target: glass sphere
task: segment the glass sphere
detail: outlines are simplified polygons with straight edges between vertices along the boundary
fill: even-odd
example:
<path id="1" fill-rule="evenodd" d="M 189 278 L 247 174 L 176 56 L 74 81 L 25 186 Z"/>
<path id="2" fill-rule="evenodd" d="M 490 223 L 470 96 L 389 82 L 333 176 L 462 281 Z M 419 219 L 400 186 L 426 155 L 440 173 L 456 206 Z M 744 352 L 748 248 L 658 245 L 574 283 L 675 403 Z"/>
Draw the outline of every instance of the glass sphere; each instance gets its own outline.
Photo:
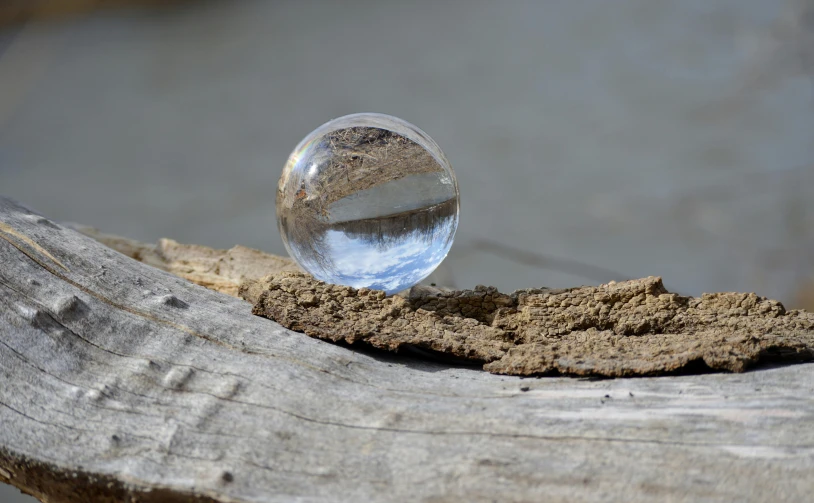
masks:
<path id="1" fill-rule="evenodd" d="M 430 274 L 445 258 L 452 244 L 459 217 L 459 190 L 453 170 L 439 147 L 427 134 L 408 122 L 384 114 L 365 113 L 345 116 L 328 122 L 307 135 L 290 155 L 278 183 L 276 202 L 278 228 L 290 256 L 305 270 L 318 279 L 329 283 L 382 290 L 394 293 L 415 285 Z"/>

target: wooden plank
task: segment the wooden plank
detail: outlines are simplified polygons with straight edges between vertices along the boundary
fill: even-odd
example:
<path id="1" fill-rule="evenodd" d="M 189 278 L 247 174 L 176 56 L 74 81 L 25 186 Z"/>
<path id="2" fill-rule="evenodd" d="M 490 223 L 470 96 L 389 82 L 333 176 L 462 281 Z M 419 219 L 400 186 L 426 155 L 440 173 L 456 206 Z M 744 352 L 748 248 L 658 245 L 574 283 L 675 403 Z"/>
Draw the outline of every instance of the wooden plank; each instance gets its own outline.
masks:
<path id="1" fill-rule="evenodd" d="M 354 351 L 283 329 L 272 321 L 250 315 L 250 303 L 207 289 L 129 258 L 3 198 L 0 209 L 0 479 L 47 501 L 221 501 L 225 502 L 314 501 L 805 501 L 814 489 L 814 364 L 759 369 L 746 373 L 603 380 L 563 378 L 521 379 L 379 353 Z"/>

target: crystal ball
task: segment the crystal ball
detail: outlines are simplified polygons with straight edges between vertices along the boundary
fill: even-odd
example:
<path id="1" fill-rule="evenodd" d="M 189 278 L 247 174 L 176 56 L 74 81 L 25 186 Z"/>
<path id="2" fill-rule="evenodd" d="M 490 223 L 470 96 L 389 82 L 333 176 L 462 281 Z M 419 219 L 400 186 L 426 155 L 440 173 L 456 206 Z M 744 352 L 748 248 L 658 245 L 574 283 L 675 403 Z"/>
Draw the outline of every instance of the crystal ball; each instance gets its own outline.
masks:
<path id="1" fill-rule="evenodd" d="M 279 181 L 276 199 L 277 224 L 288 253 L 305 270 L 318 279 L 329 283 L 383 290 L 389 294 L 411 287 L 427 277 L 445 258 L 452 244 L 459 220 L 459 192 L 456 178 L 448 161 L 435 141 L 417 127 L 401 119 L 383 114 L 364 113 L 345 116 L 326 123 L 306 136 L 289 156 Z"/>

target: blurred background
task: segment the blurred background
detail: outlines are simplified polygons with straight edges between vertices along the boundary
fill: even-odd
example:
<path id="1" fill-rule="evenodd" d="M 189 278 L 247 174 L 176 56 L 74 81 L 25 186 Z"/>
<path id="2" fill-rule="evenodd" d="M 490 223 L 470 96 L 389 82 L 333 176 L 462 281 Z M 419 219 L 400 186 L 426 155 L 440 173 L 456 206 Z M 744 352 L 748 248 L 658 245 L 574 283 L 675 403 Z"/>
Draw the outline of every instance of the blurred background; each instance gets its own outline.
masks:
<path id="1" fill-rule="evenodd" d="M 457 288 L 489 283 L 505 290 L 536 286 L 563 287 L 660 274 L 670 290 L 696 295 L 708 291 L 752 291 L 781 300 L 789 307 L 814 308 L 814 0 L 422 1 L 208 1 L 0 0 L 0 191 L 57 220 L 87 224 L 108 232 L 150 242 L 162 237 L 223 248 L 239 244 L 285 255 L 275 224 L 274 199 L 277 178 L 290 151 L 303 136 L 332 117 L 370 110 L 402 117 L 424 129 L 441 145 L 456 171 L 462 196 L 461 222 L 453 250 L 434 278 Z M 0 488 L 1 502 L 26 501 L 7 486 Z"/>

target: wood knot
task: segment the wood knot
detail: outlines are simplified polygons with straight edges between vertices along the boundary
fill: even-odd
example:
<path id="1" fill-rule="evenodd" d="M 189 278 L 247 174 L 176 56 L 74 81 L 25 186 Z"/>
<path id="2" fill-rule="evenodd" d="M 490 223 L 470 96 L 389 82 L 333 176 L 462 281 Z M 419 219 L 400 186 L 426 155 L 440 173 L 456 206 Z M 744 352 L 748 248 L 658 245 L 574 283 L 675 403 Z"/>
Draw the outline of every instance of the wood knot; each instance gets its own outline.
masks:
<path id="1" fill-rule="evenodd" d="M 48 219 L 39 215 L 35 214 L 29 214 L 22 217 L 30 222 L 50 228 L 59 230 L 60 229 L 55 223 Z"/>
<path id="2" fill-rule="evenodd" d="M 159 297 L 158 302 L 163 305 L 176 308 L 183 309 L 188 308 L 188 304 L 177 297 L 171 294 L 167 294 Z"/>
<path id="3" fill-rule="evenodd" d="M 87 306 L 75 295 L 67 295 L 58 298 L 53 305 L 53 312 L 60 318 L 65 318 L 71 316 L 76 316 L 81 315 Z"/>
<path id="4" fill-rule="evenodd" d="M 53 322 L 49 315 L 45 310 L 24 305 L 18 305 L 18 311 L 23 318 L 31 325 L 37 328 L 50 325 L 48 324 Z"/>
<path id="5" fill-rule="evenodd" d="M 100 390 L 94 389 L 90 389 L 85 392 L 83 396 L 87 400 L 93 402 L 99 402 L 103 399 L 103 394 Z"/>
<path id="6" fill-rule="evenodd" d="M 225 399 L 230 399 L 234 397 L 239 392 L 240 388 L 240 383 L 237 379 L 233 378 L 229 378 L 221 381 L 213 388 L 214 393 L 217 397 Z"/>
<path id="7" fill-rule="evenodd" d="M 162 382 L 165 387 L 178 390 L 183 389 L 186 384 L 193 376 L 193 371 L 191 368 L 183 367 L 175 367 L 166 374 Z"/>

